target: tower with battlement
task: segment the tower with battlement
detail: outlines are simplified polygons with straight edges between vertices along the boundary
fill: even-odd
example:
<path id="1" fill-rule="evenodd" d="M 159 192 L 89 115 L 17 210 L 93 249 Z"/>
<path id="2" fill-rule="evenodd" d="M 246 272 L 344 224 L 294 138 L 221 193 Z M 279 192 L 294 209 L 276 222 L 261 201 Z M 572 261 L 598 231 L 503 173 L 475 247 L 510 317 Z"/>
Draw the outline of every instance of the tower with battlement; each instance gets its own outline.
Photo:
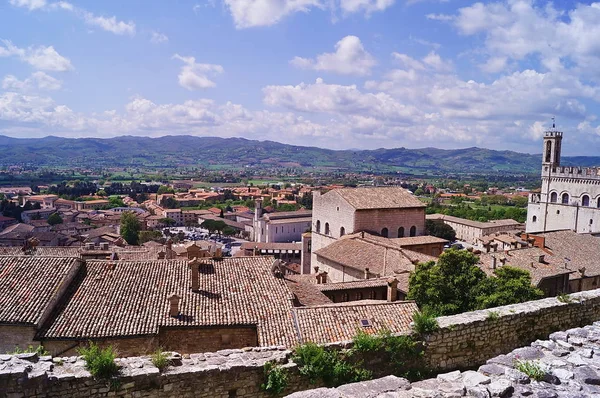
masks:
<path id="1" fill-rule="evenodd" d="M 553 124 L 553 129 L 545 132 L 543 144 L 541 179 L 542 179 L 541 193 L 533 193 L 529 195 L 527 222 L 526 228 L 527 232 L 543 232 L 568 229 L 581 233 L 600 233 L 600 167 L 561 166 L 561 150 L 563 133 L 555 129 Z"/>

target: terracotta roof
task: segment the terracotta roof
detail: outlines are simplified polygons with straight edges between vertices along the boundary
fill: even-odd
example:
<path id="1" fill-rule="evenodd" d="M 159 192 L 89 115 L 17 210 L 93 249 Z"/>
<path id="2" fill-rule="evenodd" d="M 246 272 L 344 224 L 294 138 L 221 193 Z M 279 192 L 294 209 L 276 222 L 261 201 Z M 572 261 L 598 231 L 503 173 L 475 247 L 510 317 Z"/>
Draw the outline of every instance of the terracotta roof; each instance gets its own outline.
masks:
<path id="1" fill-rule="evenodd" d="M 317 288 L 321 291 L 329 291 L 344 290 L 361 288 L 378 287 L 387 287 L 387 284 L 389 277 L 383 277 L 381 278 L 373 278 L 361 280 L 352 281 L 348 282 L 328 283 L 322 284 L 316 284 Z"/>
<path id="2" fill-rule="evenodd" d="M 585 275 L 589 276 L 600 275 L 600 238 L 587 234 L 579 234 L 569 230 L 566 231 L 560 231 L 543 233 L 534 235 L 545 237 L 545 245 L 551 252 L 558 262 L 567 263 L 568 268 L 577 271 L 585 267 Z M 580 271 L 575 274 L 571 274 L 571 278 L 580 278 Z"/>
<path id="3" fill-rule="evenodd" d="M 323 195 L 336 193 L 344 199 L 353 207 L 357 210 L 380 209 L 403 208 L 417 208 L 426 207 L 426 205 L 408 191 L 400 187 L 367 187 L 363 188 L 351 188 L 335 189 Z"/>
<path id="4" fill-rule="evenodd" d="M 283 224 L 307 222 L 309 223 L 312 221 L 312 217 L 308 216 L 310 217 L 298 217 L 294 218 L 276 219 L 268 221 L 269 223 L 274 225 Z"/>
<path id="5" fill-rule="evenodd" d="M 7 227 L 0 233 L 0 238 L 4 235 L 13 234 L 23 234 L 24 236 L 28 234 L 34 230 L 34 227 L 30 225 L 22 223 L 18 223 Z"/>
<path id="6" fill-rule="evenodd" d="M 501 259 L 506 258 L 506 265 L 512 266 L 529 272 L 532 279 L 532 285 L 538 286 L 541 281 L 549 277 L 567 274 L 574 272 L 573 270 L 564 268 L 565 261 L 550 255 L 542 249 L 535 247 L 525 248 L 512 250 L 505 252 L 485 253 L 480 255 L 480 268 L 490 276 L 494 275 L 493 262 L 493 257 L 496 257 L 496 267 L 502 267 Z M 544 256 L 544 262 L 540 262 L 540 256 Z"/>
<path id="7" fill-rule="evenodd" d="M 493 228 L 501 226 L 510 226 L 514 227 L 522 226 L 523 224 L 511 219 L 493 220 L 486 222 L 480 222 L 452 216 L 441 214 L 428 214 L 425 219 L 432 220 L 442 220 L 459 224 L 482 229 Z"/>
<path id="8" fill-rule="evenodd" d="M 0 256 L 0 323 L 12 323 L 37 325 L 51 309 L 50 307 L 57 298 L 57 293 L 76 271 L 80 264 L 79 260 L 72 258 L 17 256 Z"/>
<path id="9" fill-rule="evenodd" d="M 205 327 L 220 325 L 257 325 L 259 346 L 278 345 L 293 346 L 296 342 L 291 316 L 292 296 L 283 279 L 274 277 L 271 271 L 273 259 L 266 257 L 236 257 L 215 261 L 203 259 L 205 265 L 200 266 L 200 292 L 191 291 L 191 272 L 186 261 L 171 260 L 153 261 L 117 261 L 112 268 L 106 261 L 86 261 L 86 272 L 81 272 L 70 298 L 60 310 L 55 318 L 41 333 L 41 337 L 54 339 L 93 338 L 157 334 L 160 327 L 194 326 Z M 181 297 L 179 318 L 170 317 L 168 297 L 174 293 Z"/>
<path id="10" fill-rule="evenodd" d="M 393 333 L 408 333 L 411 329 L 410 325 L 414 313 L 418 311 L 417 305 L 411 301 L 388 302 L 373 300 L 360 301 L 311 307 L 302 307 L 294 308 L 293 312 L 298 328 L 298 335 L 300 342 L 326 343 L 351 340 L 357 333 L 359 329 L 371 334 L 375 334 L 387 328 Z M 361 320 L 368 320 L 371 326 L 366 328 L 361 326 Z"/>
<path id="11" fill-rule="evenodd" d="M 312 210 L 298 210 L 296 211 L 267 213 L 262 216 L 264 219 L 273 221 L 275 220 L 295 218 L 312 218 Z"/>
<path id="12" fill-rule="evenodd" d="M 369 273 L 377 275 L 384 276 L 403 271 L 414 271 L 414 266 L 410 257 L 405 254 L 404 250 L 398 247 L 385 247 L 375 242 L 371 242 L 361 239 L 350 238 L 346 239 L 340 239 L 329 245 L 314 252 L 318 256 L 345 266 L 362 271 L 369 267 Z"/>
<path id="13" fill-rule="evenodd" d="M 397 238 L 390 239 L 395 243 L 396 243 L 402 247 L 409 246 L 421 245 L 423 244 L 448 243 L 448 240 L 432 236 L 427 235 L 425 236 L 420 236 Z"/>
<path id="14" fill-rule="evenodd" d="M 105 234 L 117 234 L 117 230 L 115 227 L 109 226 L 105 226 L 99 228 L 93 229 L 83 234 L 85 236 L 89 239 L 101 236 Z"/>
<path id="15" fill-rule="evenodd" d="M 328 304 L 332 303 L 330 299 L 319 290 L 318 285 L 305 282 L 300 279 L 292 278 L 288 276 L 285 280 L 288 287 L 295 296 L 295 306 L 310 306 Z M 296 277 L 300 275 L 292 275 Z"/>

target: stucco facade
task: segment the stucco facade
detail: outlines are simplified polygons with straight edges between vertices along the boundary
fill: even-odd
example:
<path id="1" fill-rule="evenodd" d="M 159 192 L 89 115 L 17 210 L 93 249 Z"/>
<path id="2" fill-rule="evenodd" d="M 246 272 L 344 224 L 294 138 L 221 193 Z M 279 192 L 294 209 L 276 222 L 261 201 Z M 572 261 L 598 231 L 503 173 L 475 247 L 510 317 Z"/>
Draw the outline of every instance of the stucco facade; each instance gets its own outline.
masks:
<path id="1" fill-rule="evenodd" d="M 581 233 L 600 233 L 600 167 L 565 167 L 560 165 L 562 132 L 554 131 L 547 131 L 544 138 L 544 149 L 542 167 L 542 183 L 541 192 L 530 194 L 528 207 L 527 232 L 542 232 L 568 229 Z"/>

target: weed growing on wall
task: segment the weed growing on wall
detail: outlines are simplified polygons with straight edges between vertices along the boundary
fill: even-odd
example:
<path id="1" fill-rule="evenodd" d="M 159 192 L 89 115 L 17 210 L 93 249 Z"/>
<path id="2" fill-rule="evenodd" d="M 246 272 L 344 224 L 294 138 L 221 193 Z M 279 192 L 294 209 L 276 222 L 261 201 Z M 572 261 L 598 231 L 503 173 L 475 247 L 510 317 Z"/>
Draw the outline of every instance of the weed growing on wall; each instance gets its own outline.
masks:
<path id="1" fill-rule="evenodd" d="M 413 328 L 416 333 L 422 336 L 430 334 L 438 330 L 439 326 L 436 318 L 434 314 L 428 311 L 424 311 L 420 312 L 415 312 L 413 315 Z"/>
<path id="2" fill-rule="evenodd" d="M 267 362 L 264 366 L 264 371 L 265 381 L 260 388 L 272 395 L 277 395 L 284 391 L 287 385 L 287 381 L 288 377 L 287 372 L 283 367 L 277 365 L 273 362 Z"/>
<path id="3" fill-rule="evenodd" d="M 162 371 L 170 365 L 170 363 L 169 356 L 165 353 L 160 348 L 152 354 L 151 358 L 152 364 L 156 367 L 161 371 Z"/>
<path id="4" fill-rule="evenodd" d="M 109 379 L 112 377 L 117 375 L 119 371 L 118 365 L 114 362 L 116 354 L 112 346 L 109 346 L 103 349 L 99 348 L 97 344 L 90 342 L 88 346 L 79 349 L 78 353 L 83 357 L 86 362 L 86 368 L 94 377 L 99 378 Z"/>

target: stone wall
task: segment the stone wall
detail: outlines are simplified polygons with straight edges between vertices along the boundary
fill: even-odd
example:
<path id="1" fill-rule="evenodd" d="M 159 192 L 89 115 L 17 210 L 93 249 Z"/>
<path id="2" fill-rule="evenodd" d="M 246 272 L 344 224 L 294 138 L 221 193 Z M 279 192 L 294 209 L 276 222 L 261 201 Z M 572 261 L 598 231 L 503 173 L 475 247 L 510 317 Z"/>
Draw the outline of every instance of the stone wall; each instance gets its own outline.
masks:
<path id="1" fill-rule="evenodd" d="M 0 355 L 0 397 L 109 397 L 268 397 L 259 386 L 264 382 L 263 367 L 267 361 L 277 361 L 289 369 L 289 382 L 285 393 L 318 387 L 310 384 L 298 372 L 296 365 L 289 361 L 291 351 L 280 348 L 250 348 L 184 356 L 174 356 L 175 364 L 162 373 L 153 366 L 149 357 L 135 357 L 119 360 L 121 375 L 116 383 L 93 380 L 84 367 L 84 362 L 78 357 L 55 358 L 47 357 L 38 359 L 34 354 Z M 508 352 L 542 338 L 547 338 L 550 333 L 589 324 L 600 319 L 600 289 L 572 294 L 566 302 L 551 298 L 515 305 L 439 318 L 440 330 L 427 337 L 424 359 L 434 371 L 474 368 L 485 363 L 488 359 Z M 381 360 L 365 358 L 377 377 L 391 372 L 391 367 Z M 340 349 L 349 347 L 352 342 L 340 342 L 329 345 L 329 349 Z"/>

